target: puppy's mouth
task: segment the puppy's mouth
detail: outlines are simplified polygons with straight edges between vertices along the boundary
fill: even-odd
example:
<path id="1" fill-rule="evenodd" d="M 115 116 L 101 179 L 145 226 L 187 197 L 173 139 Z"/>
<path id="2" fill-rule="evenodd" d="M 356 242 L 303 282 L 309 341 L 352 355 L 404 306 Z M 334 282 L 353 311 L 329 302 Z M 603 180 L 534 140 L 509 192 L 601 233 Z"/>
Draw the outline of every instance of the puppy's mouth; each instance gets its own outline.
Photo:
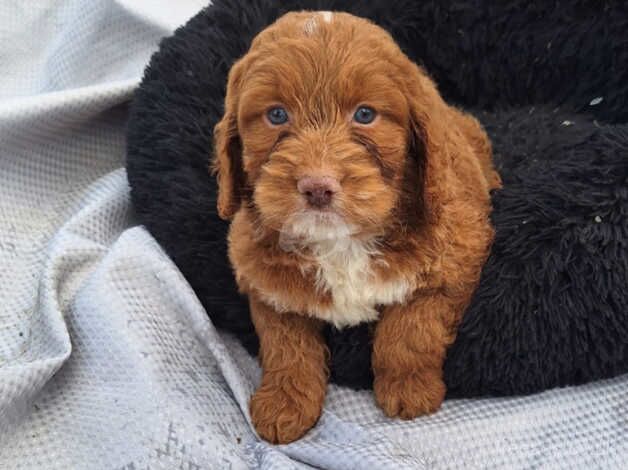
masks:
<path id="1" fill-rule="evenodd" d="M 329 244 L 339 243 L 349 239 L 358 232 L 357 227 L 346 221 L 346 219 L 335 210 L 328 208 L 323 210 L 306 208 L 295 213 L 285 221 L 280 230 L 279 242 L 281 247 L 286 251 L 297 251 L 301 248 L 310 247 L 314 245 Z"/>

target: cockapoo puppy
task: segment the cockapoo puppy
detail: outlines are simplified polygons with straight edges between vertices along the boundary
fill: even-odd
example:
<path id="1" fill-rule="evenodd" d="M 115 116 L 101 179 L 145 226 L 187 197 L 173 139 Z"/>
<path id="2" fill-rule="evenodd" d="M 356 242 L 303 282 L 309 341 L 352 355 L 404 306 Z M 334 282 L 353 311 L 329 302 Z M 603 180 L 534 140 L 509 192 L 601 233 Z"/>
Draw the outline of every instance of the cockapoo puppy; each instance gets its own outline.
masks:
<path id="1" fill-rule="evenodd" d="M 250 401 L 251 418 L 260 437 L 274 443 L 286 443 L 301 437 L 320 418 L 328 377 L 326 344 L 320 331 L 324 321 L 340 327 L 376 321 L 372 358 L 375 399 L 387 416 L 409 419 L 438 410 L 446 393 L 441 372 L 446 350 L 455 337 L 457 326 L 477 284 L 493 237 L 489 191 L 501 185 L 492 164 L 490 142 L 476 119 L 446 104 L 425 72 L 405 56 L 388 33 L 367 20 L 340 12 L 302 12 L 286 14 L 256 36 L 247 54 L 229 72 L 224 116 L 215 129 L 215 155 L 213 166 L 219 183 L 218 208 L 221 218 L 230 219 L 229 254 L 240 290 L 249 296 L 251 315 L 261 344 L 262 382 Z"/>

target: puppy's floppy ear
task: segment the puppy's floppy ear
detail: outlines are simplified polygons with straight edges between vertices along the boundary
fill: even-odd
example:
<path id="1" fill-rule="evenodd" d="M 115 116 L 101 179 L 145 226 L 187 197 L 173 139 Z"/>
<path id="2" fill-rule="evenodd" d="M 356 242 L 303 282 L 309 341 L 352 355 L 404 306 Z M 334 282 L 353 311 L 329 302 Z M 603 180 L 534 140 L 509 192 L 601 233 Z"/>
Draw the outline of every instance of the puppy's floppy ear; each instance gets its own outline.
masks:
<path id="1" fill-rule="evenodd" d="M 409 104 L 410 116 L 410 130 L 413 144 L 409 150 L 417 153 L 416 157 L 423 174 L 423 197 L 425 214 L 429 222 L 433 223 L 439 220 L 444 205 L 454 198 L 455 187 L 452 177 L 452 166 L 455 159 L 467 152 L 473 152 L 461 126 L 461 121 L 466 118 L 460 111 L 446 104 L 440 95 L 434 83 L 421 68 L 410 62 L 405 74 L 405 93 Z"/>
<path id="2" fill-rule="evenodd" d="M 242 166 L 242 145 L 238 129 L 237 113 L 241 83 L 245 64 L 243 58 L 233 66 L 229 73 L 225 102 L 225 111 L 223 117 L 216 125 L 214 129 L 214 153 L 212 165 L 212 172 L 217 176 L 218 188 L 217 208 L 219 216 L 225 220 L 230 220 L 238 210 L 241 202 L 241 191 L 244 184 L 244 174 Z"/>

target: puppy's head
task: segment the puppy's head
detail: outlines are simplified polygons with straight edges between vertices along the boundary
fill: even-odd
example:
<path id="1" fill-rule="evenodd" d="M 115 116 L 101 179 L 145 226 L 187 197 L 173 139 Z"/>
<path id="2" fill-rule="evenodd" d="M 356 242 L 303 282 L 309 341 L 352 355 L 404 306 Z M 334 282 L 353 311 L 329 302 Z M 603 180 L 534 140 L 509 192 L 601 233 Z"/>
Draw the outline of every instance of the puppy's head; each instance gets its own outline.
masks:
<path id="1" fill-rule="evenodd" d="M 285 15 L 255 38 L 248 53 L 231 68 L 228 81 L 224 116 L 215 129 L 215 168 L 219 184 L 218 211 L 221 218 L 230 219 L 243 203 L 255 210 L 261 227 L 309 240 L 355 235 L 375 236 L 400 224 L 405 226 L 438 217 L 439 205 L 445 197 L 451 143 L 456 140 L 449 109 L 426 74 L 405 56 L 388 33 L 366 20 L 343 13 L 319 12 L 298 12 Z"/>

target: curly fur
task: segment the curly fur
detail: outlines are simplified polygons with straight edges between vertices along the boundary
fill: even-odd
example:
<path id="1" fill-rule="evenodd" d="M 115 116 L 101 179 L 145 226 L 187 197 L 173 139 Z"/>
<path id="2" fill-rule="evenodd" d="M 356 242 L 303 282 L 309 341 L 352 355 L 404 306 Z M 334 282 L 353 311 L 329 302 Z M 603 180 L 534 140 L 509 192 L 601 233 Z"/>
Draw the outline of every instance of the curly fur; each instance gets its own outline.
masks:
<path id="1" fill-rule="evenodd" d="M 490 190 L 500 186 L 500 178 L 492 168 L 489 140 L 475 119 L 446 104 L 427 75 L 404 55 L 387 32 L 370 22 L 346 13 L 301 12 L 286 14 L 254 38 L 250 49 L 229 72 L 224 115 L 215 128 L 215 169 L 219 187 L 217 207 L 221 217 L 232 221 L 229 233 L 229 254 L 240 290 L 249 296 L 251 314 L 261 344 L 262 386 L 251 399 L 251 416 L 260 436 L 281 444 L 299 437 L 312 426 L 324 400 L 325 388 L 321 386 L 326 348 L 320 319 L 341 327 L 377 319 L 373 347 L 374 394 L 385 414 L 409 419 L 438 410 L 445 394 L 442 372 L 446 349 L 454 340 L 456 328 L 476 286 L 493 237 L 489 221 Z M 300 179 L 314 174 L 333 175 L 339 187 L 328 210 L 310 209 L 298 188 Z M 312 226 L 327 225 L 320 215 L 333 216 L 332 237 L 323 239 L 299 233 L 304 250 L 286 250 L 281 243 L 281 233 L 292 233 L 295 214 Z M 279 102 L 289 110 L 289 122 L 272 126 L 264 113 Z M 367 104 L 379 113 L 370 125 L 356 124 L 352 117 L 356 107 Z M 340 224 L 352 227 L 348 234 L 338 234 L 334 227 Z"/>
<path id="2" fill-rule="evenodd" d="M 436 81 L 445 99 L 471 110 L 488 131 L 504 188 L 493 195 L 495 240 L 473 300 L 467 310 L 445 364 L 445 381 L 451 396 L 519 394 L 609 377 L 628 371 L 628 244 L 627 148 L 628 84 L 628 21 L 619 2 L 606 2 L 604 8 L 594 1 L 544 2 L 466 0 L 462 2 L 417 1 L 303 1 L 253 0 L 243 8 L 240 2 L 218 0 L 163 42 L 148 67 L 133 104 L 129 122 L 127 170 L 138 220 L 154 235 L 183 272 L 216 325 L 235 334 L 252 353 L 258 344 L 245 300 L 238 294 L 226 253 L 227 224 L 216 213 L 216 188 L 207 177 L 207 157 L 212 147 L 212 128 L 221 116 L 227 73 L 233 61 L 244 54 L 255 35 L 284 12 L 297 9 L 343 10 L 369 18 L 388 30 L 410 58 L 423 64 Z M 351 328 L 322 330 L 330 352 L 329 367 L 332 381 L 358 388 L 372 387 L 371 324 Z"/>

